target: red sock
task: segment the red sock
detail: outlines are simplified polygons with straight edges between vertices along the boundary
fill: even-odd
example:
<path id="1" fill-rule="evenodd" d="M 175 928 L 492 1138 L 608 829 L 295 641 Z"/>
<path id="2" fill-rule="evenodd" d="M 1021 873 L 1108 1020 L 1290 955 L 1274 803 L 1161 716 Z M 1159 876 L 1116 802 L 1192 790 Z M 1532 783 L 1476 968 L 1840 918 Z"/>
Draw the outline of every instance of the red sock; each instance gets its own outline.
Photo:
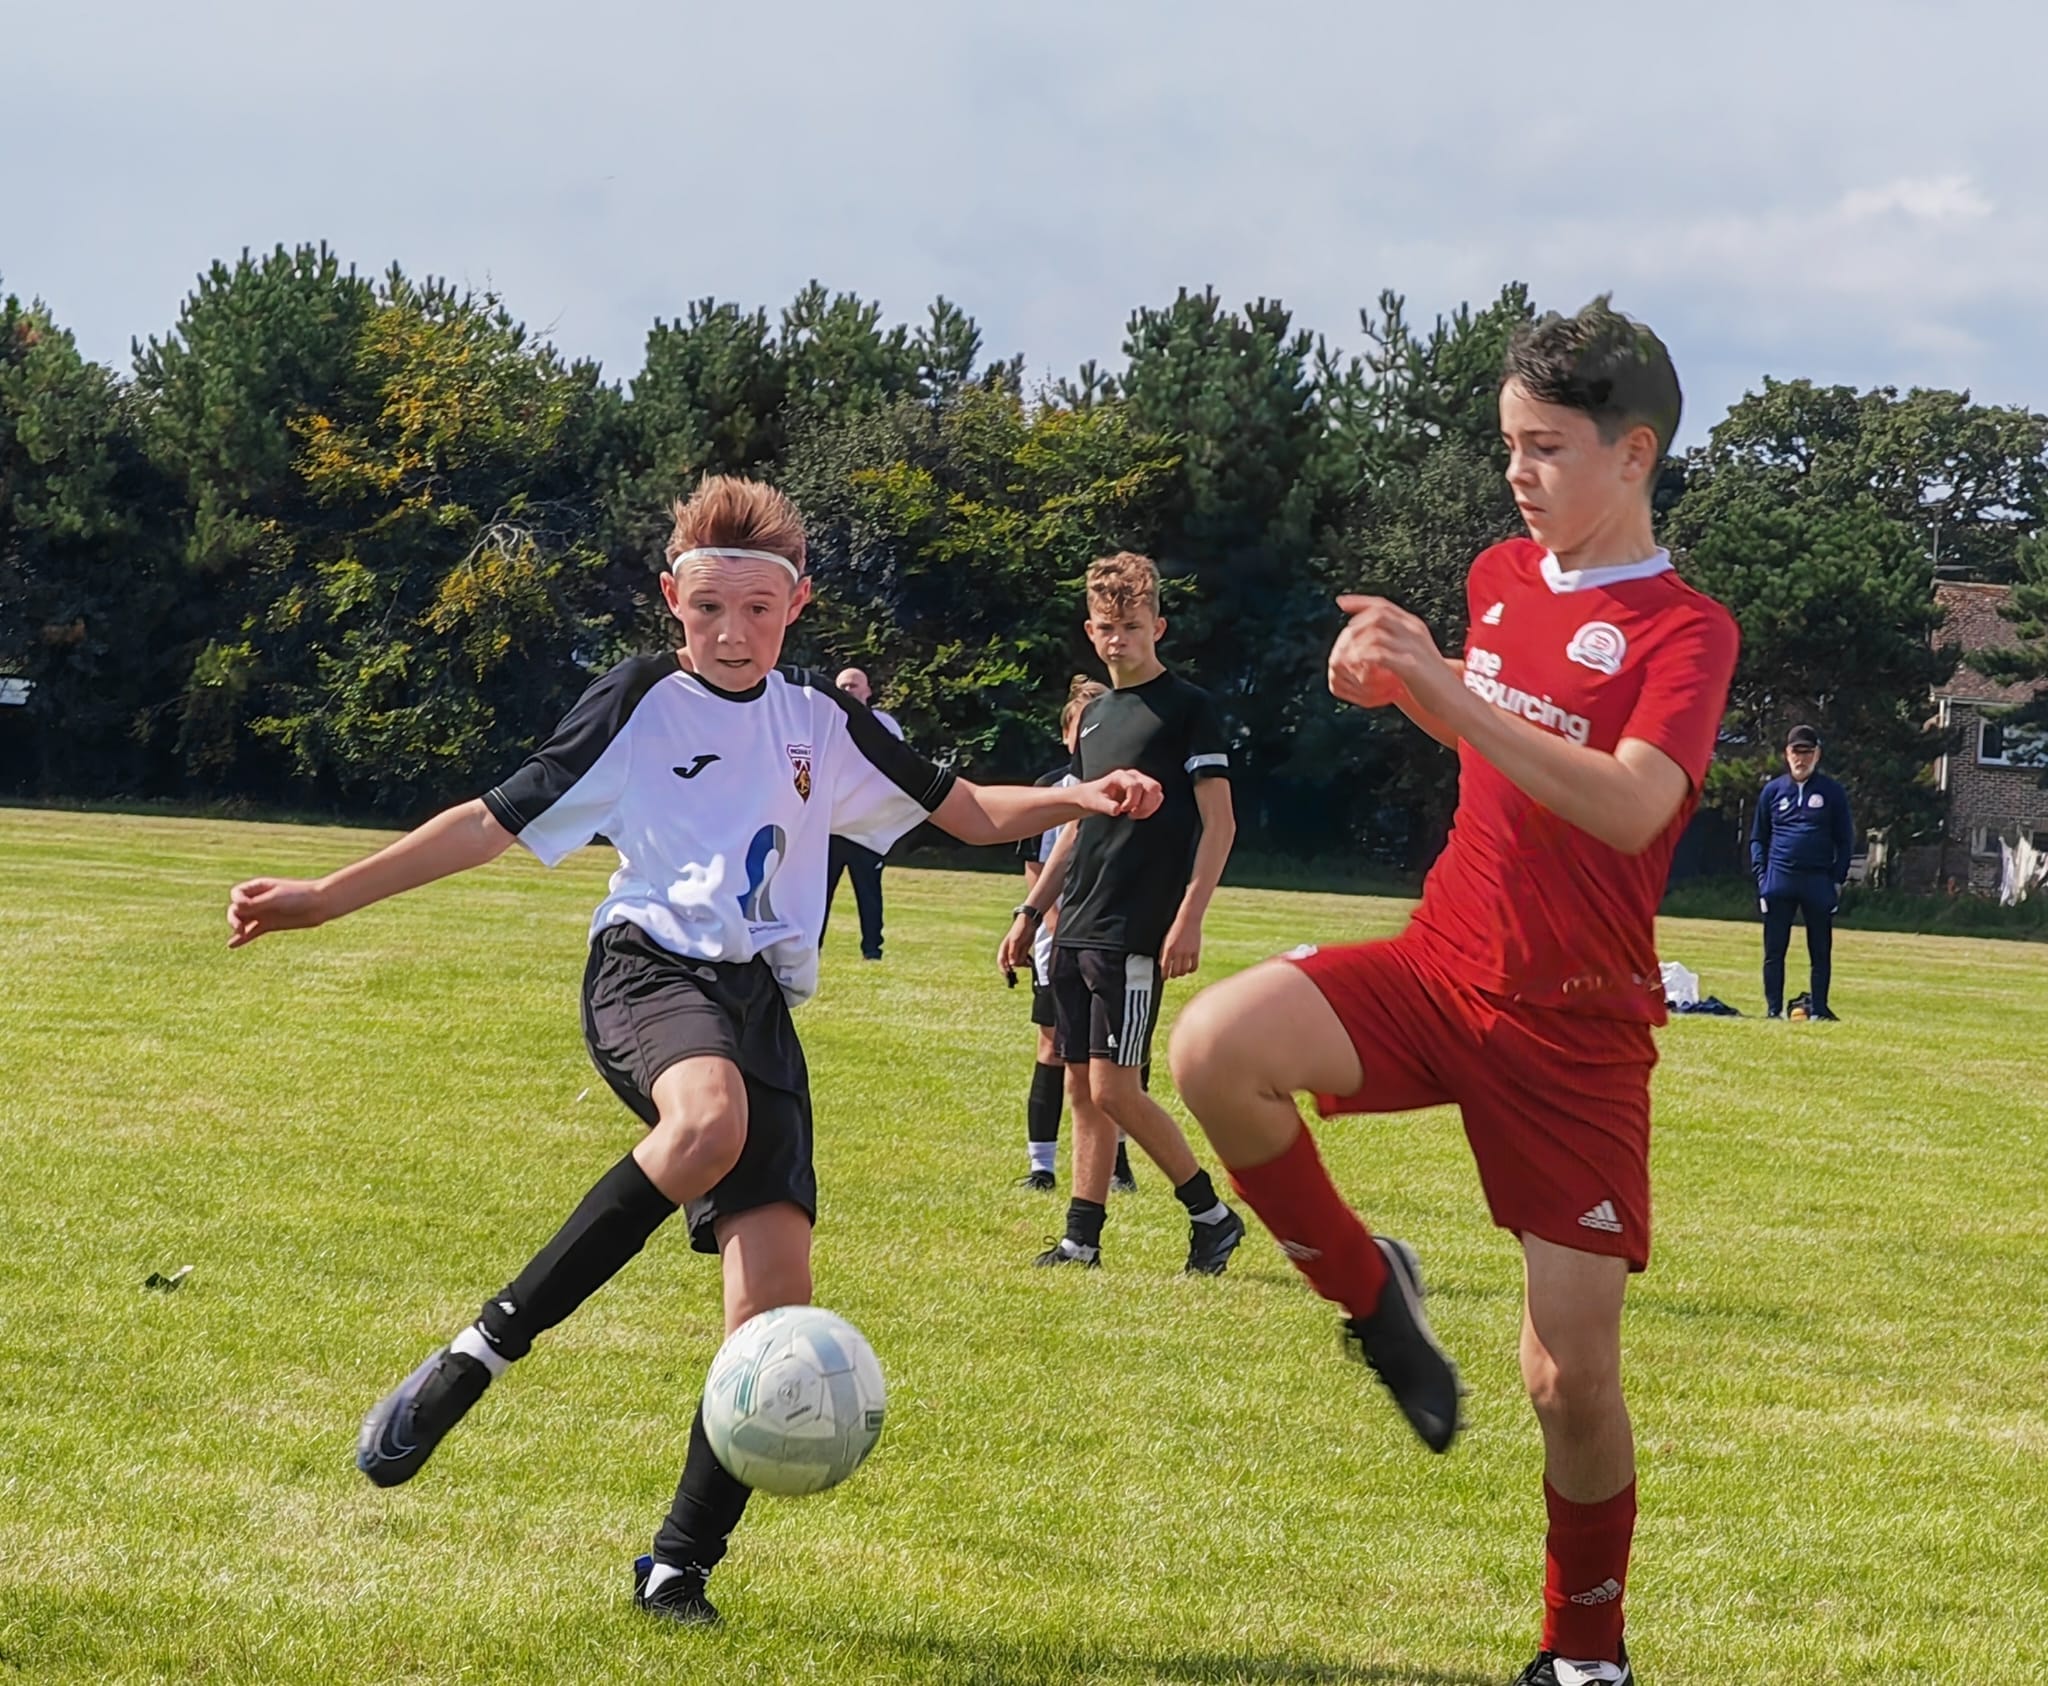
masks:
<path id="1" fill-rule="evenodd" d="M 1623 1597 L 1636 1512 L 1636 1483 L 1598 1504 L 1578 1504 L 1561 1497 L 1546 1479 L 1544 1486 L 1549 1523 L 1546 1545 L 1545 1616 L 1541 1648 L 1576 1662 L 1617 1661 L 1623 1630 Z"/>
<path id="2" fill-rule="evenodd" d="M 1280 1157 L 1253 1168 L 1229 1170 L 1233 1186 L 1273 1234 L 1298 1270 L 1321 1296 L 1342 1306 L 1353 1317 L 1367 1316 L 1376 1308 L 1387 1273 L 1385 1261 L 1366 1226 L 1339 1195 L 1323 1165 L 1311 1133 L 1304 1127 Z"/>

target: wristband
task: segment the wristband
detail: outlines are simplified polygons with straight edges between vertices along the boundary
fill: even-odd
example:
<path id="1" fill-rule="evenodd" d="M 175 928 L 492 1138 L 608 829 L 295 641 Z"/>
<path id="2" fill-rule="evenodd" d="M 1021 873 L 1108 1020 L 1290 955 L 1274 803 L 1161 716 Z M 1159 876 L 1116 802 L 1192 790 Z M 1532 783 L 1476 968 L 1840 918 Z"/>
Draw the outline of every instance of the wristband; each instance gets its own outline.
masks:
<path id="1" fill-rule="evenodd" d="M 1026 918 L 1034 926 L 1042 925 L 1044 918 L 1044 913 L 1027 902 L 1017 906 L 1013 911 L 1013 918 L 1020 917 Z"/>

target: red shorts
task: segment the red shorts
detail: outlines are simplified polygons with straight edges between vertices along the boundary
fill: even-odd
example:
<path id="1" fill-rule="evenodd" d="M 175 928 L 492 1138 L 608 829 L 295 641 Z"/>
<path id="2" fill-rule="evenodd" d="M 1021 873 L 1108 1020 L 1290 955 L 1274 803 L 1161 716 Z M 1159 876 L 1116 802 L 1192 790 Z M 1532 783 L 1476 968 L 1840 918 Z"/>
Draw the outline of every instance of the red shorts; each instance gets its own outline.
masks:
<path id="1" fill-rule="evenodd" d="M 1650 1025 L 1527 1006 L 1479 991 L 1450 977 L 1406 937 L 1290 955 L 1335 1009 L 1360 1058 L 1365 1080 L 1354 1096 L 1317 1096 L 1321 1114 L 1398 1112 L 1451 1103 L 1458 1105 L 1492 1216 L 1500 1227 L 1579 1251 L 1624 1257 L 1633 1271 L 1646 1268 L 1650 1250 L 1649 1081 L 1658 1054 Z"/>

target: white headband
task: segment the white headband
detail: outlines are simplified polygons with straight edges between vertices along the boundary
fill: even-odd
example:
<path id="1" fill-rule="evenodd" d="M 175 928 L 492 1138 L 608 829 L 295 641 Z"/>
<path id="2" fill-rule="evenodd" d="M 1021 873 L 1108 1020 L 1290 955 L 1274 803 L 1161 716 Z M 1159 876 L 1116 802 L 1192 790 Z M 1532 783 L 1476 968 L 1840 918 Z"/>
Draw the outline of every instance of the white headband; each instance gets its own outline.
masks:
<path id="1" fill-rule="evenodd" d="M 680 553 L 670 561 L 671 571 L 688 560 L 704 558 L 736 560 L 755 560 L 773 563 L 787 571 L 793 582 L 799 582 L 802 576 L 796 565 L 787 558 L 779 554 L 760 550 L 717 547 L 698 547 Z"/>

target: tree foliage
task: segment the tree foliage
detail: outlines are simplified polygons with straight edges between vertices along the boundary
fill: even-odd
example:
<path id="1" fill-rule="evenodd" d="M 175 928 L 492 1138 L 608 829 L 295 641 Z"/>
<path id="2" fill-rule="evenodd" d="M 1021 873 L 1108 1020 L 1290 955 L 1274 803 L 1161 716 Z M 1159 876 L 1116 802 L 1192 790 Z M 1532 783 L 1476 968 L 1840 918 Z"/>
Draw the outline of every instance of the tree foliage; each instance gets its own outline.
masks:
<path id="1" fill-rule="evenodd" d="M 1535 312 L 1519 284 L 1422 327 L 1392 291 L 1361 312 L 1357 355 L 1339 355 L 1269 298 L 1234 307 L 1194 290 L 1131 314 L 1121 359 L 1027 392 L 1020 357 L 990 359 L 973 316 L 941 297 L 913 324 L 891 322 L 877 302 L 811 282 L 778 311 L 703 297 L 650 327 L 642 366 L 620 387 L 530 334 L 494 298 L 403 275 L 364 276 L 318 245 L 216 263 L 126 377 L 88 363 L 42 308 L 9 300 L 0 316 L 0 675 L 34 681 L 31 708 L 0 711 L 1 776 L 19 789 L 236 794 L 399 815 L 471 791 L 520 757 L 595 667 L 671 634 L 653 587 L 672 501 L 708 472 L 763 476 L 791 490 L 810 521 L 818 600 L 791 635 L 792 659 L 869 665 L 916 740 L 987 775 L 1028 776 L 1044 766 L 1069 676 L 1096 668 L 1080 632 L 1086 563 L 1118 547 L 1151 553 L 1165 572 L 1166 660 L 1215 692 L 1237 740 L 1237 802 L 1251 840 L 1270 849 L 1428 860 L 1455 799 L 1455 761 L 1397 719 L 1338 707 L 1323 684 L 1340 591 L 1385 593 L 1423 615 L 1447 650 L 1464 637 L 1466 568 L 1476 551 L 1519 530 L 1503 478 L 1495 399 L 1507 338 Z M 1928 810 L 1926 694 L 1946 663 L 1931 647 L 1933 567 L 2018 582 L 2016 675 L 2048 677 L 2048 417 L 1937 391 L 1855 390 L 1767 381 L 1659 482 L 1658 505 L 1683 570 L 1738 613 L 1746 645 L 1710 799 L 1739 811 L 1793 718 L 1821 725 L 1866 814 L 1912 825 Z"/>

